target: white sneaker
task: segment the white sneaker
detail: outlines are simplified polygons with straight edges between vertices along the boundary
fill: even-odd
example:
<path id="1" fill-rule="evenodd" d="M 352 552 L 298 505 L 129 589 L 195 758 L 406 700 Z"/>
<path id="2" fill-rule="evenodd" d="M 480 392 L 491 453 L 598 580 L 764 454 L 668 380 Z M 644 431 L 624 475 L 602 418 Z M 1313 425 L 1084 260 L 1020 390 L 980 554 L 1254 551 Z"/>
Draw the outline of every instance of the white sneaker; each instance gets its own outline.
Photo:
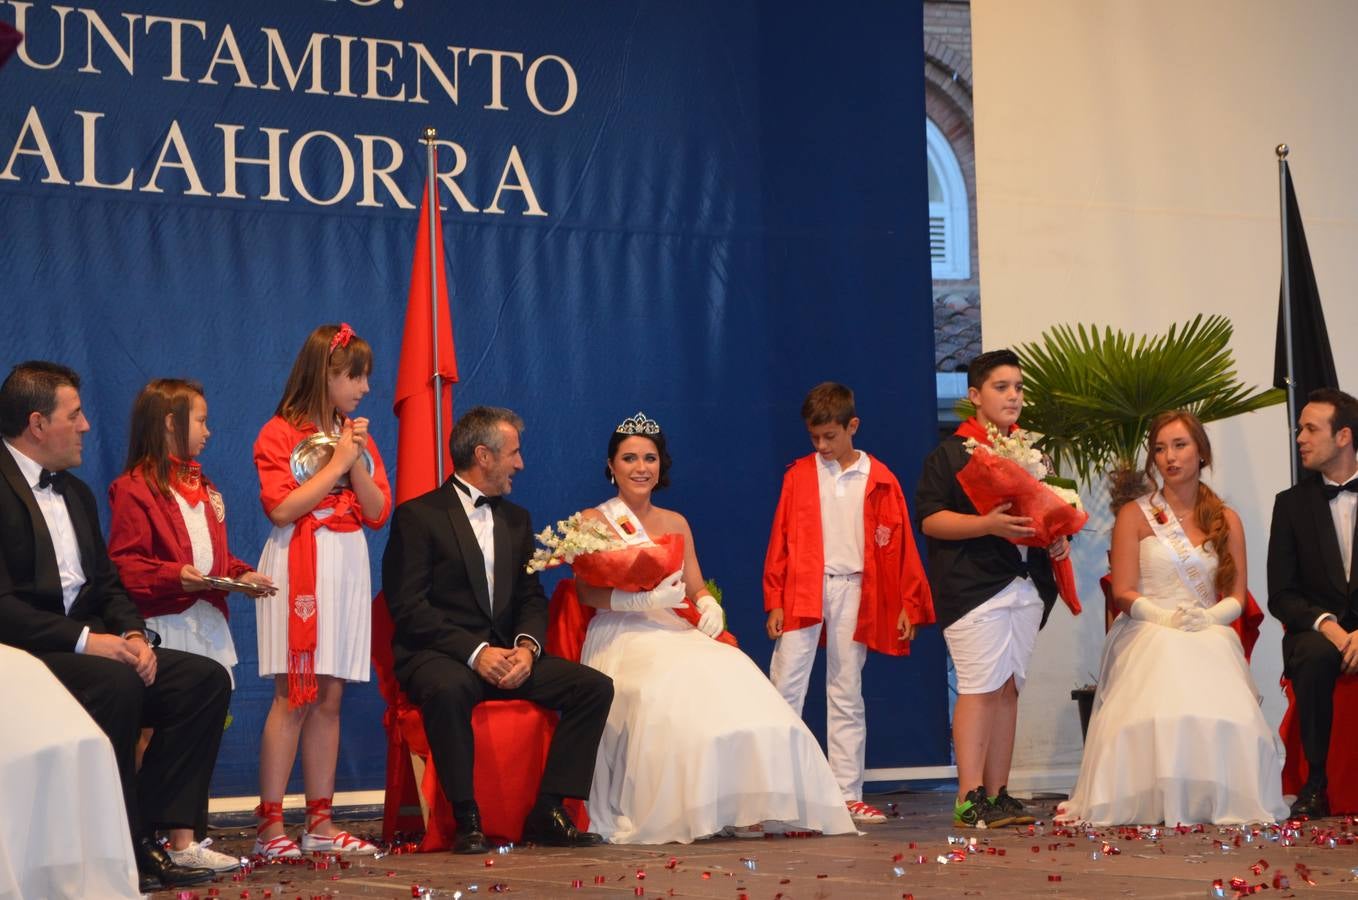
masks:
<path id="1" fill-rule="evenodd" d="M 306 853 L 316 852 L 361 855 L 372 855 L 378 853 L 378 847 L 345 831 L 341 831 L 332 836 L 325 836 L 304 832 L 301 842 L 301 852 Z"/>
<path id="2" fill-rule="evenodd" d="M 205 838 L 202 842 L 192 841 L 185 849 L 177 850 L 166 847 L 167 853 L 176 865 L 194 868 L 207 868 L 217 872 L 229 872 L 240 868 L 240 859 L 208 848 L 212 842 L 212 838 Z"/>

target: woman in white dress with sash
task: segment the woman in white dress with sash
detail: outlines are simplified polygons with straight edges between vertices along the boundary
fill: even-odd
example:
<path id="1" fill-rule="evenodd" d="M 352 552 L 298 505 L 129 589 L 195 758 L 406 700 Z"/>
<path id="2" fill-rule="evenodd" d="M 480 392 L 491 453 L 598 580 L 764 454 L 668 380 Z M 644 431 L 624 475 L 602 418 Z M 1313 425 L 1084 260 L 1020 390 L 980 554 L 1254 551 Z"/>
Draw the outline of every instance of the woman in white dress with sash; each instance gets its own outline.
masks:
<path id="1" fill-rule="evenodd" d="M 652 505 L 651 492 L 668 484 L 669 457 L 659 425 L 639 414 L 620 425 L 609 443 L 607 474 L 620 493 L 585 516 L 605 520 L 626 543 L 647 543 L 652 535 L 680 533 L 685 541 L 685 565 L 653 590 L 635 594 L 576 582 L 581 602 L 598 610 L 589 623 L 580 661 L 612 677 L 616 693 L 601 744 L 588 806 L 592 828 L 614 843 L 684 843 L 723 832 L 758 837 L 767 828 L 852 834 L 855 830 L 820 744 L 754 663 L 742 651 L 714 639 L 723 631 L 723 613 L 704 585 L 688 523 L 681 514 Z M 702 615 L 696 628 L 673 612 L 686 594 L 695 598 Z"/>
<path id="2" fill-rule="evenodd" d="M 1113 597 L 1122 611 L 1108 632 L 1101 661 L 1099 684 L 1077 785 L 1069 801 L 1059 807 L 1057 820 L 1097 825 L 1206 823 L 1233 824 L 1278 820 L 1288 813 L 1281 794 L 1282 747 L 1259 709 L 1259 696 L 1232 622 L 1240 616 L 1246 592 L 1246 547 L 1240 520 L 1200 478 L 1201 467 L 1211 465 L 1211 448 L 1200 421 L 1188 412 L 1164 412 L 1151 423 L 1146 474 L 1162 487 L 1120 508 L 1113 531 L 1112 556 Z"/>

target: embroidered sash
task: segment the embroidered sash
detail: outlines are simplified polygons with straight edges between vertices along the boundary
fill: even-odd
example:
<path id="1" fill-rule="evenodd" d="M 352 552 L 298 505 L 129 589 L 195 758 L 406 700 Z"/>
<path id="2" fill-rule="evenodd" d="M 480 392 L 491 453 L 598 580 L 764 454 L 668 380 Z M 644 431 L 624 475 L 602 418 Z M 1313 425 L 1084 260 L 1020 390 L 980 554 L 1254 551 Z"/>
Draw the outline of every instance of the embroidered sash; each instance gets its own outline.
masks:
<path id="1" fill-rule="evenodd" d="M 1166 520 L 1162 523 L 1151 506 L 1150 499 L 1154 494 L 1138 497 L 1137 502 L 1156 537 L 1172 551 L 1175 569 L 1181 581 L 1199 601 L 1202 606 L 1209 607 L 1216 603 L 1217 595 L 1204 554 L 1200 549 L 1193 546 L 1179 520 L 1166 502 L 1163 508 Z"/>

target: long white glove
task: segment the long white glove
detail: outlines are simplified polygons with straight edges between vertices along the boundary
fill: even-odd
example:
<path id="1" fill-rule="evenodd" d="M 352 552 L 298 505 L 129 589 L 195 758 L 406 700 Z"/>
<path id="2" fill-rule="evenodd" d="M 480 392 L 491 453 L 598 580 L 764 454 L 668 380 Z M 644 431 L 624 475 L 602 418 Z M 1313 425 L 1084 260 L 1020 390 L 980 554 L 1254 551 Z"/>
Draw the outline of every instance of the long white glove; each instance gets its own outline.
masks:
<path id="1" fill-rule="evenodd" d="M 677 608 L 683 606 L 685 595 L 681 569 L 664 578 L 655 588 L 646 591 L 632 592 L 615 589 L 611 591 L 610 608 L 616 611 L 641 611 L 654 609 Z"/>
<path id="2" fill-rule="evenodd" d="M 1159 607 L 1152 601 L 1142 595 L 1134 601 L 1128 611 L 1130 616 L 1134 619 L 1160 625 L 1164 627 L 1178 629 L 1183 627 L 1185 613 L 1183 609 L 1167 609 Z"/>
<path id="3" fill-rule="evenodd" d="M 711 596 L 705 594 L 698 597 L 695 602 L 701 614 L 697 628 L 709 637 L 716 638 L 724 629 L 724 615 L 721 605 Z"/>
<path id="4" fill-rule="evenodd" d="M 1234 596 L 1227 596 L 1209 608 L 1195 607 L 1186 614 L 1184 623 L 1182 627 L 1184 631 L 1200 631 L 1215 625 L 1226 626 L 1239 617 L 1243 611 L 1242 605 Z"/>

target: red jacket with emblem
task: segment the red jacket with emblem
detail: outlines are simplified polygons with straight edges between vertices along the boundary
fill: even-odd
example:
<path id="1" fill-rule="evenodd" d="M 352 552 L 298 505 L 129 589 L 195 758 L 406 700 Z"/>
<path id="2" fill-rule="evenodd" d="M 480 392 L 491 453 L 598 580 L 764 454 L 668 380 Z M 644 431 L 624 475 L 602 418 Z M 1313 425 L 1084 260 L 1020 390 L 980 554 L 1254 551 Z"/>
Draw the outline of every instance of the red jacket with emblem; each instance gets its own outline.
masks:
<path id="1" fill-rule="evenodd" d="M 111 514 L 108 552 L 128 593 L 144 617 L 182 613 L 200 599 L 206 599 L 228 616 L 225 591 L 184 592 L 180 578 L 182 568 L 193 563 L 192 547 L 182 513 L 174 496 L 164 497 L 147 482 L 138 469 L 118 476 L 108 489 Z M 253 566 L 231 555 L 228 547 L 224 504 L 219 493 L 208 483 L 210 494 L 205 513 L 213 554 L 213 565 L 208 575 L 234 578 L 253 570 Z"/>
<path id="2" fill-rule="evenodd" d="M 909 621 L 918 626 L 935 622 L 930 588 L 915 543 L 906 502 L 896 478 L 880 461 L 869 455 L 870 465 L 864 492 L 864 554 L 859 614 L 854 639 L 875 651 L 890 655 L 907 655 L 910 642 L 899 640 L 896 627 L 897 617 L 904 606 Z M 824 551 L 816 453 L 791 463 L 785 475 L 768 545 L 763 580 L 766 612 L 783 608 L 785 632 L 817 624 L 823 620 Z"/>

